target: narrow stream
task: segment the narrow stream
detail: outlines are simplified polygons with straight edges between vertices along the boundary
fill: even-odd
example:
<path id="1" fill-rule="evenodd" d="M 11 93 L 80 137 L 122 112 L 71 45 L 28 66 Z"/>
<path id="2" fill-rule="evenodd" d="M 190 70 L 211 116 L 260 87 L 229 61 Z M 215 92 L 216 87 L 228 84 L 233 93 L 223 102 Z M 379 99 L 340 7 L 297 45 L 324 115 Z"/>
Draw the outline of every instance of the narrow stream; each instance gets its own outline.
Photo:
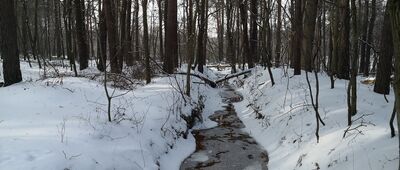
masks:
<path id="1" fill-rule="evenodd" d="M 240 130 L 245 127 L 245 126 L 238 117 L 236 112 L 232 103 L 242 101 L 243 98 L 241 94 L 240 94 L 230 87 L 227 84 L 220 93 L 223 100 L 225 110 L 220 110 L 211 115 L 210 119 L 218 123 L 218 126 L 214 128 L 202 130 L 196 130 L 192 132 L 196 139 L 196 151 L 182 163 L 180 170 L 193 169 L 216 170 L 267 170 L 268 156 L 267 152 L 263 150 L 249 134 Z"/>

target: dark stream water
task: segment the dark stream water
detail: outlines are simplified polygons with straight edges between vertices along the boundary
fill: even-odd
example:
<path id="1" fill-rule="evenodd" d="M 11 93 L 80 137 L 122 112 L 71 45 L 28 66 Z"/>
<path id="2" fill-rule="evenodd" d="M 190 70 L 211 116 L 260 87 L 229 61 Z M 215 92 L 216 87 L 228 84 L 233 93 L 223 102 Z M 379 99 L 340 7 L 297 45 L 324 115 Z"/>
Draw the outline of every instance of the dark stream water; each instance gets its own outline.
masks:
<path id="1" fill-rule="evenodd" d="M 214 128 L 202 130 L 196 130 L 192 132 L 196 139 L 196 151 L 189 157 L 185 159 L 180 168 L 181 170 L 192 169 L 217 170 L 267 170 L 268 156 L 267 152 L 263 150 L 249 134 L 241 130 L 245 126 L 238 117 L 232 103 L 242 101 L 243 96 L 228 86 L 225 86 L 223 90 L 219 93 L 222 98 L 224 104 L 225 102 L 224 110 L 215 111 L 215 113 L 209 117 L 210 119 L 218 123 L 218 126 Z"/>

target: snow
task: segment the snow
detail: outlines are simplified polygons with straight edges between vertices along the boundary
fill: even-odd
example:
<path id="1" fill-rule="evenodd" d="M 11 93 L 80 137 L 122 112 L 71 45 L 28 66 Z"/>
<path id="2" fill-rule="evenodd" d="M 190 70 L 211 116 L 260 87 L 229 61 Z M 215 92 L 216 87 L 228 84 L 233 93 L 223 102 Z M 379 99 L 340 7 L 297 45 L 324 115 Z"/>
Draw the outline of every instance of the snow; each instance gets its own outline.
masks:
<path id="1" fill-rule="evenodd" d="M 37 64 L 33 64 L 34 68 L 30 68 L 26 62 L 21 62 L 21 68 L 23 76 L 23 82 L 7 87 L 0 88 L 0 169 L 39 169 L 43 170 L 68 169 L 178 169 L 181 162 L 195 150 L 195 141 L 190 131 L 186 140 L 179 134 L 187 130 L 186 123 L 179 114 L 187 115 L 195 105 L 200 94 L 205 94 L 205 112 L 213 110 L 218 106 L 218 102 L 212 102 L 217 94 L 216 90 L 202 84 L 194 84 L 192 88 L 192 98 L 186 98 L 186 104 L 179 93 L 175 90 L 177 86 L 176 81 L 170 77 L 155 78 L 151 84 L 144 86 L 140 86 L 123 96 L 112 100 L 112 115 L 119 115 L 113 123 L 107 122 L 107 102 L 100 76 L 92 80 L 93 75 L 99 74 L 93 67 L 79 73 L 87 77 L 66 77 L 43 78 L 43 70 L 39 72 Z M 73 75 L 69 68 L 59 68 L 61 75 Z M 206 124 L 199 127 L 212 127 L 211 120 L 205 119 Z M 125 94 L 125 90 L 116 89 L 115 94 Z M 177 76 L 177 82 L 184 82 L 184 76 Z M 55 73 L 49 68 L 47 75 L 51 77 Z M 109 86 L 109 91 L 115 90 Z"/>
<path id="2" fill-rule="evenodd" d="M 398 169 L 398 137 L 390 138 L 390 129 L 388 123 L 392 112 L 394 99 L 393 90 L 387 97 L 390 103 L 386 103 L 383 96 L 373 92 L 373 85 L 361 84 L 362 76 L 357 79 L 358 96 L 357 103 L 358 114 L 352 120 L 359 119 L 351 126 L 367 125 L 357 128 L 361 133 L 352 130 L 343 138 L 344 132 L 347 128 L 347 111 L 346 92 L 348 81 L 342 80 L 336 80 L 335 89 L 330 89 L 330 81 L 328 76 L 323 73 L 319 74 L 320 87 L 319 110 L 322 118 L 326 125 L 320 127 L 320 140 L 318 144 L 314 134 L 316 128 L 315 113 L 311 105 L 309 91 L 304 71 L 301 76 L 290 77 L 284 76 L 284 69 L 272 69 L 276 83 L 272 88 L 267 70 L 258 67 L 252 71 L 252 76 L 245 78 L 241 84 L 239 79 L 231 80 L 232 83 L 240 84 L 238 89 L 245 97 L 243 102 L 234 105 L 241 119 L 246 126 L 244 130 L 250 133 L 253 138 L 268 151 L 270 160 L 268 167 L 273 170 L 302 169 L 306 170 L 313 169 Z M 315 99 L 315 81 L 314 74 L 309 74 L 313 90 L 313 94 Z M 259 111 L 265 119 L 256 119 L 255 110 Z M 293 71 L 289 70 L 288 75 L 293 76 Z"/>
<path id="3" fill-rule="evenodd" d="M 185 76 L 154 78 L 150 85 L 139 85 L 132 91 L 121 97 L 113 99 L 112 112 L 116 120 L 111 123 L 107 122 L 107 103 L 101 75 L 92 64 L 89 69 L 78 72 L 83 77 L 72 77 L 73 73 L 67 68 L 58 67 L 61 76 L 57 76 L 52 68 L 47 68 L 47 78 L 43 77 L 43 70 L 39 70 L 36 62 L 31 69 L 26 62 L 21 62 L 21 69 L 24 81 L 8 87 L 0 88 L 0 169 L 39 169 L 43 170 L 64 169 L 140 169 L 151 170 L 155 169 L 170 170 L 179 169 L 181 162 L 195 151 L 195 139 L 189 132 L 186 140 L 181 134 L 187 130 L 186 122 L 179 115 L 188 115 L 197 104 L 204 103 L 203 122 L 196 124 L 194 129 L 214 128 L 217 124 L 207 118 L 216 111 L 222 109 L 221 90 L 210 88 L 197 78 L 193 79 L 191 98 L 183 99 L 176 89 L 184 89 Z M 273 170 L 302 169 L 306 170 L 313 169 L 398 169 L 398 137 L 390 138 L 390 130 L 388 124 L 393 107 L 393 92 L 387 96 L 389 103 L 385 101 L 383 96 L 373 92 L 373 85 L 360 83 L 366 78 L 358 77 L 358 114 L 353 117 L 354 122 L 352 127 L 362 126 L 350 132 L 343 138 L 344 132 L 347 128 L 347 111 L 346 92 L 348 81 L 336 80 L 335 89 L 330 89 L 329 77 L 323 73 L 319 74 L 320 87 L 319 110 L 322 118 L 326 125 L 320 127 L 320 140 L 318 144 L 314 134 L 316 126 L 315 114 L 311 104 L 308 87 L 304 75 L 291 77 L 285 76 L 283 69 L 273 69 L 276 83 L 272 88 L 267 70 L 258 67 L 252 70 L 252 76 L 235 78 L 230 81 L 244 97 L 243 101 L 235 104 L 235 109 L 246 126 L 243 130 L 249 133 L 269 154 L 268 168 Z M 221 75 L 230 73 L 230 69 L 218 72 L 214 69 L 205 69 L 205 76 L 215 80 Z M 121 94 L 128 91 L 109 87 L 109 91 Z M 208 159 L 205 154 L 198 154 L 195 158 L 200 161 Z M 314 75 L 309 74 L 315 96 L 315 82 Z M 254 163 L 246 169 L 260 169 L 260 164 Z M 263 115 L 264 119 L 256 119 L 256 111 Z M 287 74 L 293 75 L 292 69 Z M 181 70 L 186 70 L 184 65 Z"/>

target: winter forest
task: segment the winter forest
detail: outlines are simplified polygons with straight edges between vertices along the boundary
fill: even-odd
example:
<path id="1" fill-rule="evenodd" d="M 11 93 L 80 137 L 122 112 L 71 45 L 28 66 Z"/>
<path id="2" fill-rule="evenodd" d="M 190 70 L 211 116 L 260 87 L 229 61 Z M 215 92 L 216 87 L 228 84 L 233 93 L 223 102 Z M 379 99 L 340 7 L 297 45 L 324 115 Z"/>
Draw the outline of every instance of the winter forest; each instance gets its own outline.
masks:
<path id="1" fill-rule="evenodd" d="M 289 170 L 391 170 L 400 169 L 400 101 L 400 81 L 400 0 L 0 0 L 0 170 L 58 169 L 71 170 Z"/>

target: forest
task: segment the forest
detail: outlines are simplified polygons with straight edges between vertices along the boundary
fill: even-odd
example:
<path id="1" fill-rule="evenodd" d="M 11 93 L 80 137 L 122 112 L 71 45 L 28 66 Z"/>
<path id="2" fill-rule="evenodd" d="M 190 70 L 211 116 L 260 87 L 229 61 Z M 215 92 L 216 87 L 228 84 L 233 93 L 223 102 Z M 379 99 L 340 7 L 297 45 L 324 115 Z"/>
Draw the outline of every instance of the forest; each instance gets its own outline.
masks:
<path id="1" fill-rule="evenodd" d="M 144 169 L 148 170 L 201 169 L 241 170 L 274 169 L 400 169 L 400 111 L 400 62 L 400 1 L 396 0 L 0 0 L 0 103 L 0 169 L 65 169 Z"/>

